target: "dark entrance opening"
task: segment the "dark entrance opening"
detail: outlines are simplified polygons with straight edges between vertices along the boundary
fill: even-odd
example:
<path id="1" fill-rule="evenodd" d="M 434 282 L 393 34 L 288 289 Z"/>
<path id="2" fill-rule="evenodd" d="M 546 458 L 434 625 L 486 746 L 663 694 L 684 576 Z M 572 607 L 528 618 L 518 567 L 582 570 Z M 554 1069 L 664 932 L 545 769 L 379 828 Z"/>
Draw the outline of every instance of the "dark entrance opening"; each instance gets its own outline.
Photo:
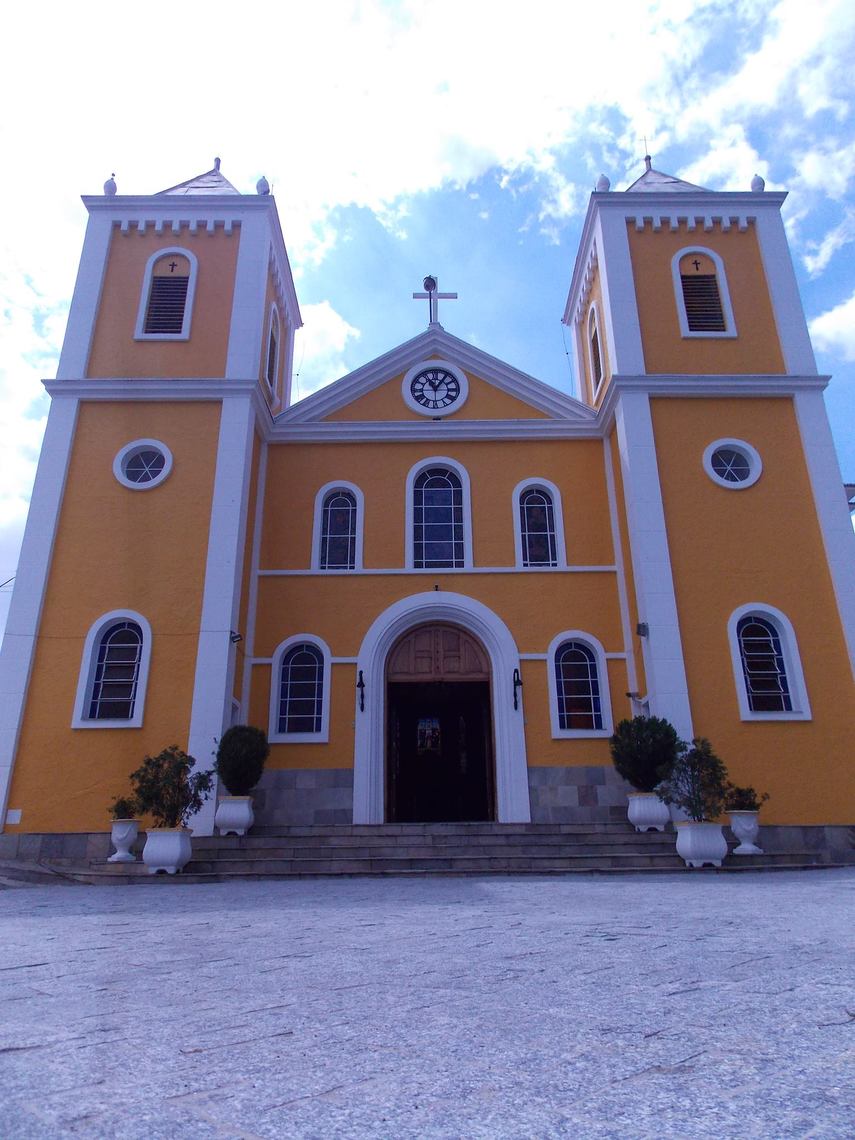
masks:
<path id="1" fill-rule="evenodd" d="M 412 630 L 390 653 L 387 674 L 387 748 L 386 817 L 389 822 L 489 821 L 495 819 L 495 801 L 489 668 L 485 650 L 464 631 L 455 627 L 435 625 Z"/>

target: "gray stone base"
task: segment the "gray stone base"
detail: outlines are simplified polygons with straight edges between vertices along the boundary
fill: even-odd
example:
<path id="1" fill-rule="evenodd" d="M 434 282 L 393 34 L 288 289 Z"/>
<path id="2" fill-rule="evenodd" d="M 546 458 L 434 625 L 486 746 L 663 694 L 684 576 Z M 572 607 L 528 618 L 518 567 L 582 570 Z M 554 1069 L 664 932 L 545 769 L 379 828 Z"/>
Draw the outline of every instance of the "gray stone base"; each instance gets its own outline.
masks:
<path id="1" fill-rule="evenodd" d="M 633 789 L 620 778 L 611 766 L 531 766 L 528 771 L 532 823 L 601 823 L 626 821 L 627 793 Z"/>
<path id="2" fill-rule="evenodd" d="M 257 826 L 352 824 L 353 816 L 353 769 L 297 769 L 293 770 L 266 770 L 254 794 L 254 809 Z"/>

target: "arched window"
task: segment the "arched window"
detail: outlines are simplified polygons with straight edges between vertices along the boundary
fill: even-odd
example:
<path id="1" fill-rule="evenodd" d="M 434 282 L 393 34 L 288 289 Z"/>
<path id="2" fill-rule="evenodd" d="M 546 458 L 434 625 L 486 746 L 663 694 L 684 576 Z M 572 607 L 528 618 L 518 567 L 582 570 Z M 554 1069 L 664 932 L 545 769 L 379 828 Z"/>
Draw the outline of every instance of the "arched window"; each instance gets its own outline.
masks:
<path id="1" fill-rule="evenodd" d="M 592 305 L 589 312 L 588 323 L 588 339 L 589 357 L 592 391 L 593 396 L 596 397 L 603 380 L 604 372 L 596 306 Z"/>
<path id="2" fill-rule="evenodd" d="M 742 719 L 810 719 L 810 710 L 794 631 L 787 617 L 774 607 L 753 604 L 741 607 L 732 614 L 728 625 L 737 694 Z"/>
<path id="3" fill-rule="evenodd" d="M 270 729 L 269 736 L 272 741 L 303 742 L 324 742 L 328 739 L 330 666 L 330 651 L 319 639 L 309 635 L 296 635 L 279 646 L 273 658 Z"/>
<path id="4" fill-rule="evenodd" d="M 316 570 L 350 570 L 362 568 L 364 497 L 359 487 L 347 481 L 336 481 L 325 484 L 318 490 L 315 500 L 311 566 Z"/>
<path id="5" fill-rule="evenodd" d="M 463 468 L 449 460 L 438 457 L 424 462 L 411 469 L 407 483 L 407 531 L 408 535 L 407 566 L 420 569 L 464 568 L 472 565 L 469 488 L 468 476 Z"/>
<path id="6" fill-rule="evenodd" d="M 265 376 L 266 382 L 271 392 L 275 392 L 278 370 L 280 335 L 280 322 L 277 308 L 275 304 L 271 306 L 265 367 Z"/>
<path id="7" fill-rule="evenodd" d="M 596 639 L 579 631 L 568 631 L 555 638 L 549 648 L 548 657 L 553 737 L 567 737 L 587 735 L 609 735 L 612 730 L 609 692 L 604 650 Z"/>
<path id="8" fill-rule="evenodd" d="M 672 259 L 672 275 L 682 337 L 734 337 L 736 333 L 723 261 L 716 252 L 702 247 L 692 247 L 679 250 Z"/>
<path id="9" fill-rule="evenodd" d="M 539 485 L 525 487 L 519 496 L 520 561 L 523 567 L 548 566 L 558 566 L 554 504 L 552 494 L 544 487 Z"/>
<path id="10" fill-rule="evenodd" d="M 72 727 L 137 727 L 141 725 L 150 651 L 151 636 L 148 624 L 141 615 L 118 611 L 105 615 L 91 628 L 85 644 Z"/>
<path id="11" fill-rule="evenodd" d="M 135 334 L 135 339 L 185 340 L 189 338 L 198 264 L 195 255 L 187 249 L 176 247 L 158 251 L 150 258 L 146 267 Z"/>

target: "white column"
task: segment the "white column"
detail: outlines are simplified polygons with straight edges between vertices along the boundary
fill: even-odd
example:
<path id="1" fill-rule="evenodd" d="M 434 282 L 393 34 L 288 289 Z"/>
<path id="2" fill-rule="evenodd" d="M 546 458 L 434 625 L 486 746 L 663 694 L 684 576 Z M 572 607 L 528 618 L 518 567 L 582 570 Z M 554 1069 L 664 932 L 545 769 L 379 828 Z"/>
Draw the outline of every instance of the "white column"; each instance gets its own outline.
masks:
<path id="1" fill-rule="evenodd" d="M 795 407 L 816 509 L 841 623 L 854 676 L 855 672 L 855 537 L 843 487 L 843 482 L 822 394 L 817 391 L 798 391 L 795 396 Z"/>
<path id="2" fill-rule="evenodd" d="M 642 643 L 651 714 L 670 720 L 683 740 L 691 740 L 693 734 L 691 713 L 676 601 L 648 395 L 643 392 L 622 392 L 616 408 L 616 419 L 632 561 L 640 621 L 648 624 L 649 632 Z"/>
<path id="3" fill-rule="evenodd" d="M 232 694 L 229 683 L 233 673 L 231 662 L 234 649 L 229 639 L 238 615 L 250 480 L 254 417 L 251 395 L 243 395 L 223 398 L 207 556 L 188 748 L 200 771 L 211 770 L 215 745 L 230 720 Z M 214 793 L 191 823 L 197 835 L 212 835 L 216 801 Z"/>
<path id="4" fill-rule="evenodd" d="M 634 279 L 627 233 L 627 222 L 623 213 L 602 208 L 597 218 L 596 241 L 607 338 L 612 374 L 643 375 L 645 367 Z"/>
<path id="5" fill-rule="evenodd" d="M 757 211 L 756 230 L 762 260 L 769 290 L 786 372 L 791 375 L 816 375 L 817 369 L 782 219 L 778 210 L 762 209 Z"/>
<path id="6" fill-rule="evenodd" d="M 240 230 L 240 242 L 235 277 L 226 366 L 226 379 L 258 379 L 262 347 L 262 337 L 266 314 L 265 307 L 267 276 L 270 254 L 270 238 L 268 220 L 264 215 L 252 213 L 242 218 Z"/>
<path id="7" fill-rule="evenodd" d="M 57 371 L 57 379 L 79 379 L 85 376 L 100 300 L 109 251 L 112 228 L 112 218 L 106 213 L 90 214 L 83 247 L 64 340 Z"/>
<path id="8" fill-rule="evenodd" d="M 78 413 L 78 399 L 61 397 L 52 401 L 34 485 L 5 633 L 0 651 L 0 832 L 5 823 L 8 798 L 43 604 Z"/>

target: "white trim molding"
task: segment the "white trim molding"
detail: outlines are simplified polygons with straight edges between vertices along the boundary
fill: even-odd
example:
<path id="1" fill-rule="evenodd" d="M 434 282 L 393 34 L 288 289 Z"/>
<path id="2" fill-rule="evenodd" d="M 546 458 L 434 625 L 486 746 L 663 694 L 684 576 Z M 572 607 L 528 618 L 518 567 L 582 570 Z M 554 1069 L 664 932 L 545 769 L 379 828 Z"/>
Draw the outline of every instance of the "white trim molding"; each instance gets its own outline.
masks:
<path id="1" fill-rule="evenodd" d="M 166 444 L 158 440 L 141 438 L 133 441 L 123 446 L 114 458 L 112 470 L 117 481 L 125 487 L 135 491 L 142 491 L 154 488 L 166 480 L 172 470 L 173 462 L 172 452 Z M 164 465 L 161 471 L 151 479 L 141 482 L 134 481 L 128 478 L 126 472 L 127 462 L 141 452 L 148 449 L 155 450 L 161 453 L 164 459 Z"/>
<path id="2" fill-rule="evenodd" d="M 588 632 L 577 630 L 567 630 L 555 636 L 549 645 L 546 659 L 547 663 L 551 732 L 553 739 L 567 739 L 599 737 L 610 737 L 614 731 L 607 665 L 607 655 L 600 641 Z M 555 673 L 555 656 L 559 648 L 567 642 L 579 642 L 595 656 L 602 725 L 601 729 L 566 729 L 560 727 L 558 702 L 557 681 Z M 622 658 L 623 654 L 609 654 Z"/>
<path id="3" fill-rule="evenodd" d="M 490 659 L 492 674 L 491 694 L 495 753 L 498 822 L 531 822 L 522 694 L 515 710 L 513 699 L 513 670 L 519 668 L 519 653 L 511 632 L 498 615 L 475 599 L 453 592 L 431 591 L 400 599 L 377 617 L 365 635 L 358 654 L 357 673 L 363 671 L 365 704 L 364 712 L 355 698 L 355 734 L 353 822 L 359 824 L 385 821 L 386 665 L 389 651 L 402 635 L 420 624 L 445 621 L 463 627 L 481 641 Z"/>
<path id="4" fill-rule="evenodd" d="M 155 341 L 184 341 L 190 338 L 193 309 L 198 272 L 198 260 L 192 251 L 183 246 L 170 246 L 156 251 L 151 255 L 146 263 L 134 336 L 134 340 Z M 184 303 L 182 327 L 180 333 L 145 333 L 145 326 L 155 265 L 162 259 L 172 255 L 178 255 L 186 258 L 190 266 L 189 281 Z"/>
<path id="5" fill-rule="evenodd" d="M 363 491 L 355 484 L 346 480 L 334 480 L 323 485 L 316 494 L 314 506 L 311 557 L 311 570 L 319 574 L 336 573 L 348 574 L 363 568 L 364 502 Z M 355 497 L 356 505 L 355 562 L 353 569 L 341 568 L 321 568 L 321 545 L 323 530 L 323 504 L 327 495 L 337 490 L 347 491 Z"/>
<path id="6" fill-rule="evenodd" d="M 326 642 L 315 634 L 306 633 L 289 636 L 276 647 L 271 658 L 271 677 L 269 709 L 268 740 L 272 743 L 329 743 L 329 720 L 331 700 L 330 684 L 331 680 L 331 652 Z M 282 662 L 286 653 L 297 644 L 309 644 L 320 652 L 323 660 L 322 679 L 321 726 L 319 732 L 303 732 L 297 733 L 279 732 L 279 703 Z"/>
<path id="7" fill-rule="evenodd" d="M 802 721 L 811 719 L 811 711 L 796 636 L 791 622 L 783 612 L 767 603 L 757 602 L 743 605 L 735 609 L 728 620 L 727 631 L 740 716 L 743 721 Z M 780 642 L 785 674 L 787 680 L 792 710 L 775 712 L 753 711 L 749 705 L 746 681 L 737 631 L 739 620 L 751 616 L 757 616 L 773 626 Z"/>
<path id="8" fill-rule="evenodd" d="M 515 568 L 527 571 L 539 571 L 551 569 L 567 569 L 567 563 L 564 528 L 563 509 L 560 489 L 551 481 L 543 478 L 530 477 L 520 481 L 514 489 L 512 496 L 513 528 L 515 549 Z M 552 499 L 556 561 L 555 566 L 532 564 L 524 565 L 520 510 L 520 498 L 523 492 L 532 488 L 541 488 L 548 492 Z"/>
<path id="9" fill-rule="evenodd" d="M 445 456 L 432 456 L 419 461 L 408 472 L 405 487 L 405 554 L 404 565 L 406 569 L 429 573 L 436 569 L 473 569 L 473 542 L 470 480 L 467 469 L 458 461 Z M 414 536 L 414 484 L 420 474 L 430 467 L 443 467 L 452 470 L 461 480 L 463 512 L 463 531 L 464 561 L 462 567 L 425 568 L 415 567 Z"/>
<path id="10" fill-rule="evenodd" d="M 724 438 L 713 441 L 705 448 L 702 458 L 702 465 L 707 476 L 716 484 L 730 490 L 744 490 L 754 485 L 759 479 L 762 473 L 762 460 L 758 451 L 750 444 L 745 441 L 731 438 Z M 742 457 L 748 465 L 749 470 L 746 478 L 739 480 L 729 480 L 718 474 L 713 465 L 713 457 L 719 449 L 732 450 Z"/>
<path id="11" fill-rule="evenodd" d="M 95 621 L 88 631 L 84 644 L 72 718 L 71 727 L 77 729 L 125 729 L 142 727 L 152 645 L 152 634 L 150 624 L 143 615 L 128 609 L 119 609 L 104 614 Z M 142 643 L 132 717 L 120 719 L 95 719 L 87 716 L 98 662 L 98 652 L 102 637 L 109 627 L 123 621 L 133 622 L 139 626 L 142 636 Z"/>
<path id="12" fill-rule="evenodd" d="M 723 260 L 714 250 L 699 245 L 691 245 L 680 249 L 673 255 L 671 263 L 673 287 L 682 338 L 722 339 L 735 338 L 737 334 Z M 680 270 L 680 263 L 683 258 L 692 253 L 700 254 L 710 259 L 716 267 L 716 279 L 725 327 L 724 331 L 690 331 L 686 310 Z"/>

